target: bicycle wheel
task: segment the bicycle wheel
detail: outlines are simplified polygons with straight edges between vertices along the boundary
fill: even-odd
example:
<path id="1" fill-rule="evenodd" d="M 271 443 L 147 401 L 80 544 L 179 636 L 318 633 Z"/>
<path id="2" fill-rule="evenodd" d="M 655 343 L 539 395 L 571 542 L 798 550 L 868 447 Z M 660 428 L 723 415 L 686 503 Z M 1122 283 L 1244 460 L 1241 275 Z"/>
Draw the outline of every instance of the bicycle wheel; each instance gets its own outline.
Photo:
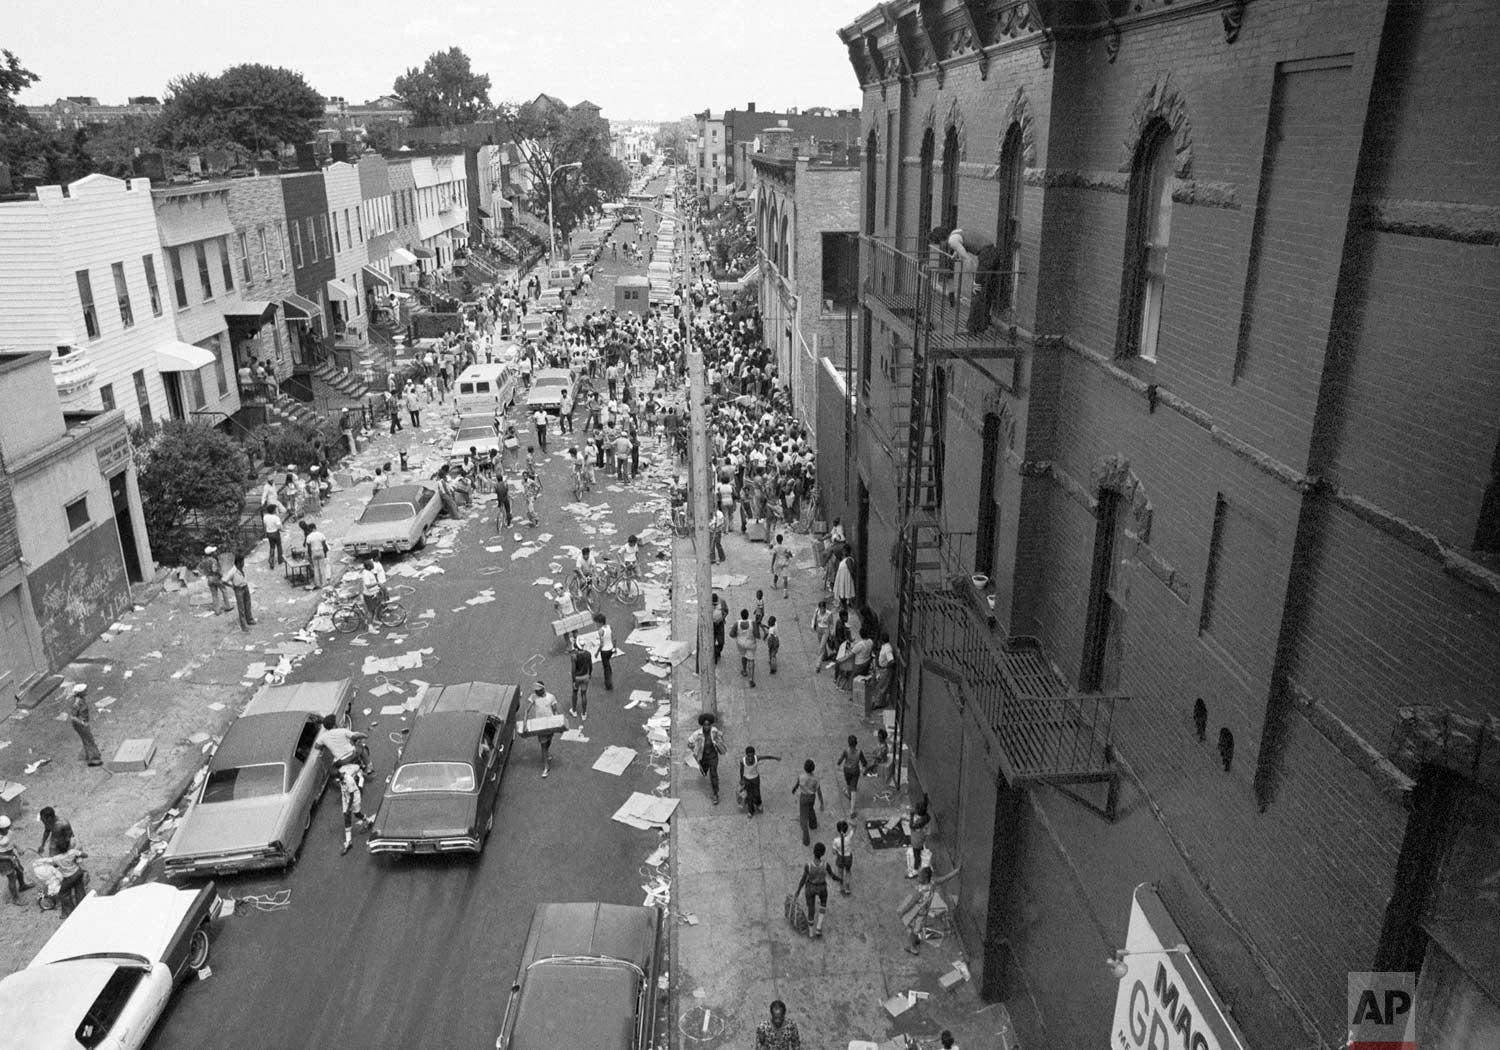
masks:
<path id="1" fill-rule="evenodd" d="M 566 582 L 566 589 L 576 608 L 583 599 L 587 591 L 588 587 L 581 574 L 575 570 L 568 578 Z"/>
<path id="2" fill-rule="evenodd" d="M 382 625 L 388 627 L 396 627 L 405 623 L 408 615 L 405 607 L 395 600 L 387 602 L 380 610 L 379 619 Z"/>
<path id="3" fill-rule="evenodd" d="M 351 633 L 359 629 L 364 622 L 364 617 L 354 606 L 340 606 L 333 611 L 332 620 L 335 629 L 342 633 Z"/>
<path id="4" fill-rule="evenodd" d="M 624 576 L 616 581 L 612 589 L 612 593 L 616 600 L 623 605 L 630 606 L 634 605 L 642 599 L 642 590 L 640 584 L 634 577 Z"/>

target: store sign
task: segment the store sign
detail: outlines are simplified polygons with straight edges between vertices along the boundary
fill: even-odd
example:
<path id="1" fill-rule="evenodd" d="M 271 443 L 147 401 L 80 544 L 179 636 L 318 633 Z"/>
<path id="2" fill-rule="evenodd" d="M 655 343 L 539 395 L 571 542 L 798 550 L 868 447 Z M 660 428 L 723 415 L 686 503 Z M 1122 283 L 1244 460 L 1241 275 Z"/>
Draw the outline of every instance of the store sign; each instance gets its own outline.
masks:
<path id="1" fill-rule="evenodd" d="M 99 444 L 96 449 L 97 458 L 101 475 L 110 477 L 128 465 L 131 459 L 131 447 L 128 434 L 122 429 L 118 436 Z"/>
<path id="2" fill-rule="evenodd" d="M 1116 1050 L 1246 1050 L 1246 1042 L 1222 1008 L 1222 1003 L 1192 959 L 1190 946 L 1182 952 L 1185 940 L 1150 884 L 1142 884 L 1135 892 L 1122 962 L 1126 971 L 1119 984 L 1110 1045 Z"/>

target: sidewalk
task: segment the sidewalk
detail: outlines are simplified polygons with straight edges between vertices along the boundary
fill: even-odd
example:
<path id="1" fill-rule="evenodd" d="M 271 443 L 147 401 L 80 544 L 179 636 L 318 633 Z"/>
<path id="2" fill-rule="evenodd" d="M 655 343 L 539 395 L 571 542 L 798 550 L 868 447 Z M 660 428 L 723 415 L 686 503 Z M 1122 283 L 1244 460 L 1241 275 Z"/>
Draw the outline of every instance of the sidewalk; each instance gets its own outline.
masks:
<path id="1" fill-rule="evenodd" d="M 105 892 L 129 871 L 149 842 L 147 831 L 180 798 L 203 761 L 204 746 L 222 734 L 270 670 L 285 673 L 322 643 L 304 631 L 322 596 L 288 584 L 282 569 L 269 570 L 264 542 L 245 557 L 257 625 L 242 633 L 234 613 L 212 614 L 202 580 L 187 590 L 165 590 L 163 572 L 145 590 L 145 598 L 61 672 L 65 684 L 34 709 L 15 709 L 0 720 L 0 779 L 24 785 L 25 791 L 0 807 L 15 823 L 18 846 L 33 851 L 42 838 L 37 812 L 48 804 L 72 824 L 85 850 L 92 888 Z M 151 738 L 157 752 L 145 772 L 111 773 L 105 767 L 89 768 L 81 759 L 80 744 L 66 717 L 73 683 L 88 682 L 95 709 L 94 734 L 107 762 L 125 739 Z M 59 926 L 59 912 L 40 912 L 35 889 L 23 894 L 24 908 L 0 903 L 0 977 L 23 967 Z M 406 446 L 415 477 L 447 431 L 446 420 L 436 416 L 422 431 L 373 432 L 365 450 L 336 469 L 363 477 Z M 328 572 L 336 579 L 348 564 L 338 550 L 339 541 L 369 498 L 372 486 L 366 481 L 332 494 L 318 519 L 332 547 Z M 287 544 L 301 539 L 294 523 L 288 522 Z M 48 760 L 29 774 L 28 764 Z"/>
<path id="2" fill-rule="evenodd" d="M 924 944 L 919 957 L 908 954 L 897 905 L 916 885 L 906 879 L 905 849 L 874 850 L 863 833 L 865 819 L 901 819 L 907 791 L 885 789 L 878 778 L 861 778 L 852 897 L 842 897 L 833 883 L 822 938 L 815 941 L 791 929 L 782 909 L 811 853 L 801 842 L 792 787 L 805 759 L 815 760 L 826 803 L 812 841 L 830 843 L 845 812 L 836 760 L 851 732 L 871 756 L 881 712 L 866 720 L 847 692 L 835 686 L 831 669 L 815 675 L 817 643 L 808 624 L 824 593 L 809 536 L 783 532 L 796 558 L 789 600 L 770 592 L 769 549 L 732 531 L 724 540 L 728 560 L 714 567 L 714 587 L 728 603 L 731 623 L 743 607 L 753 611 L 757 587 L 766 591 L 766 615 L 777 617 L 781 643 L 778 674 L 769 675 L 762 644 L 754 690 L 741 676 L 734 640 L 728 638 L 718 670 L 718 711 L 729 752 L 720 761 L 722 804 L 713 806 L 708 785 L 692 763 L 686 739 L 696 728 L 699 680 L 691 658 L 678 667 L 675 684 L 673 793 L 681 802 L 673 821 L 673 1046 L 753 1048 L 754 1032 L 774 998 L 784 1000 L 808 1050 L 843 1050 L 853 1039 L 881 1043 L 908 1033 L 932 1047 L 941 1029 L 950 1028 L 962 1048 L 997 1046 L 1002 1009 L 985 1005 L 969 980 L 945 992 L 938 979 L 966 957 L 955 934 Z M 689 639 L 697 622 L 693 542 L 679 538 L 674 557 L 674 636 Z M 739 759 L 748 743 L 761 755 L 764 812 L 749 820 L 735 800 Z M 911 989 L 931 994 L 894 1020 L 882 1003 Z M 933 843 L 938 872 L 950 870 L 940 832 Z M 942 888 L 951 903 L 960 884 L 957 879 Z"/>

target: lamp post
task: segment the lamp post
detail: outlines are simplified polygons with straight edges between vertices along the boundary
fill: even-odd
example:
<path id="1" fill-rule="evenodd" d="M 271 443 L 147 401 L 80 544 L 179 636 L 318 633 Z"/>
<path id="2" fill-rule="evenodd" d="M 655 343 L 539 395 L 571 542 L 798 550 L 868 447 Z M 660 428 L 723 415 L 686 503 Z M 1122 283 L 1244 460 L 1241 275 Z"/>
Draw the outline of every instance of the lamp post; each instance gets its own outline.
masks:
<path id="1" fill-rule="evenodd" d="M 548 179 L 549 242 L 550 240 L 549 265 L 556 264 L 556 241 L 553 202 L 553 193 L 556 177 L 560 172 L 573 168 L 582 168 L 582 161 L 567 163 L 554 168 Z"/>

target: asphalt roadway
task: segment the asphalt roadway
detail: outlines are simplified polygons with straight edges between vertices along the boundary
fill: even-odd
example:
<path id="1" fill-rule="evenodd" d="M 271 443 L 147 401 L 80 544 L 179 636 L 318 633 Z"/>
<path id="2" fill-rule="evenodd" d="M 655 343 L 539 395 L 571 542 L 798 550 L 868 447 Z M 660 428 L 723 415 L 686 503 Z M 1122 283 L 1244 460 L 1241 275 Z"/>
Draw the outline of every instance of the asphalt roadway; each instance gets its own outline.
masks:
<path id="1" fill-rule="evenodd" d="M 534 905 L 549 901 L 643 902 L 641 865 L 659 837 L 609 819 L 632 791 L 650 792 L 659 778 L 650 770 L 643 709 L 622 710 L 632 689 L 650 689 L 659 683 L 641 670 L 645 651 L 630 646 L 615 661 L 615 691 L 606 693 L 596 668 L 584 744 L 554 738 L 552 774 L 543 780 L 539 744 L 518 738 L 502 783 L 493 833 L 481 858 L 393 858 L 369 856 L 359 836 L 351 853 L 340 857 L 341 826 L 337 791 L 330 788 L 321 799 L 301 857 L 288 873 L 219 879 L 220 894 L 240 898 L 291 891 L 288 905 L 278 910 L 243 909 L 217 925 L 209 978 L 180 990 L 147 1045 L 158 1050 L 454 1048 L 494 1045 Z M 503 530 L 500 554 L 484 550 L 497 542 L 492 502 L 469 513 L 451 553 L 436 562 L 445 572 L 416 581 L 393 575 L 392 582 L 413 586 L 402 598 L 412 614 L 435 609 L 429 630 L 412 630 L 403 643 L 370 636 L 370 647 L 351 646 L 351 636 L 324 636 L 324 649 L 297 668 L 293 681 L 354 677 L 356 685 L 355 725 L 371 731 L 376 774 L 366 791 L 365 811 L 373 815 L 397 751 L 391 735 L 410 723 L 377 714 L 387 700 L 367 694 L 378 680 L 360 673 L 363 659 L 431 646 L 422 668 L 391 675 L 441 684 L 478 680 L 517 684 L 525 693 L 538 674 L 567 707 L 569 674 L 564 644 L 552 634 L 553 607 L 533 581 L 561 559 L 563 544 L 618 543 L 651 523 L 649 513 L 626 510 L 659 490 L 645 475 L 621 494 L 604 491 L 605 477 L 585 502 L 611 504 L 615 535 L 586 536 L 561 504 L 572 500 L 563 442 L 551 435 L 552 458 L 544 465 L 540 528 Z M 590 769 L 609 743 L 634 747 L 641 753 L 621 778 Z M 516 534 L 553 536 L 536 556 L 512 561 Z M 619 647 L 630 632 L 630 611 L 606 602 Z M 492 586 L 496 601 L 468 607 L 465 600 Z"/>

